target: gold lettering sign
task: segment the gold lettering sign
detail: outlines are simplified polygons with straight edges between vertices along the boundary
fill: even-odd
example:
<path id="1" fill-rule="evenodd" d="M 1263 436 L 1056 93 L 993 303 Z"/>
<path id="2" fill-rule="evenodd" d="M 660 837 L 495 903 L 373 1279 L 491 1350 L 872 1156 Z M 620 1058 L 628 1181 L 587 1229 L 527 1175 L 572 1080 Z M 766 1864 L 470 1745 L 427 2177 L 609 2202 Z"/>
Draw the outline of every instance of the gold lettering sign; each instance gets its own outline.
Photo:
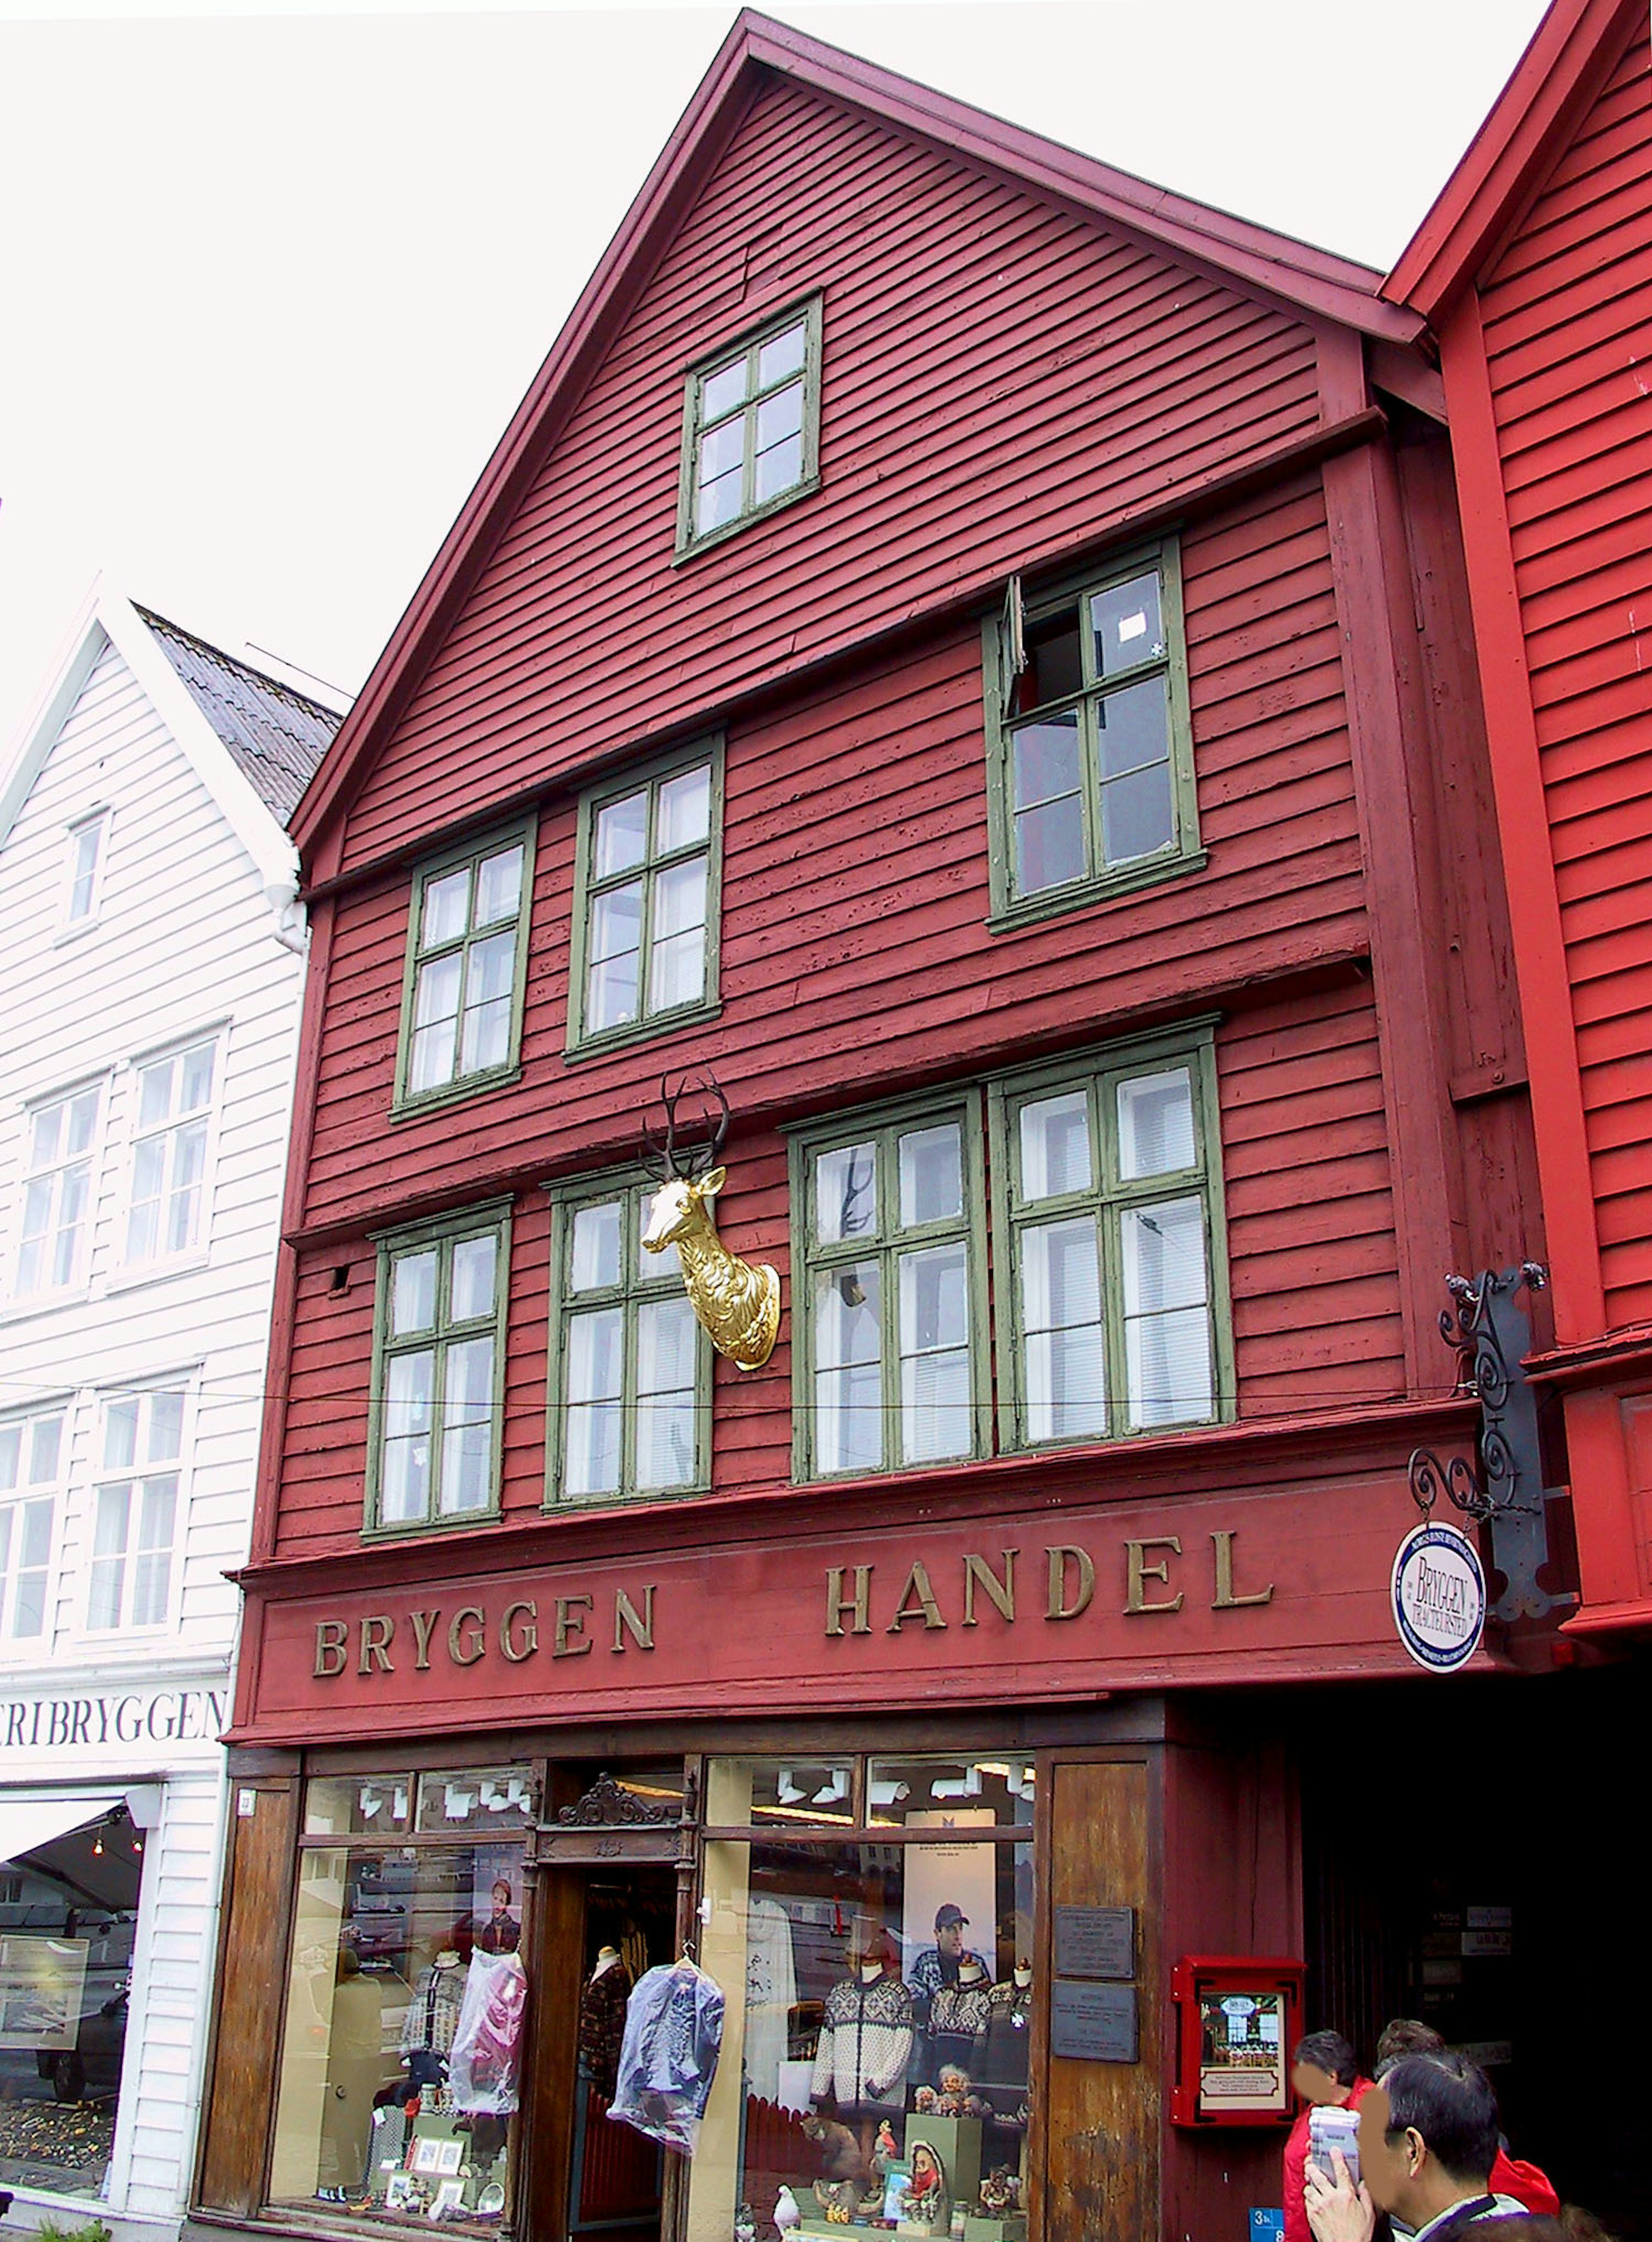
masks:
<path id="1" fill-rule="evenodd" d="M 499 1643 L 501 1655 L 508 1662 L 520 1663 L 534 1655 L 538 1648 L 537 1607 L 533 1601 L 518 1601 L 507 1606 L 500 1625 Z"/>
<path id="2" fill-rule="evenodd" d="M 483 1657 L 486 1646 L 486 1613 L 480 1607 L 463 1607 L 454 1614 L 448 1628 L 447 1640 L 449 1656 L 456 1665 L 466 1666 L 474 1664 Z"/>
<path id="3" fill-rule="evenodd" d="M 836 1566 L 828 1569 L 826 1635 L 843 1635 L 843 1616 L 846 1613 L 852 1614 L 851 1634 L 868 1635 L 872 1631 L 870 1615 L 870 1585 L 873 1567 L 869 1564 L 854 1567 L 854 1590 L 847 1598 L 843 1592 L 846 1568 Z"/>
<path id="4" fill-rule="evenodd" d="M 1088 1608 L 1093 1597 L 1096 1578 L 1093 1561 L 1086 1551 L 1075 1546 L 1059 1545 L 1047 1548 L 1049 1572 L 1046 1619 L 1065 1621 L 1081 1615 Z M 1070 1601 L 1067 1595 L 1067 1575 L 1070 1562 L 1075 1568 L 1074 1591 Z"/>
<path id="5" fill-rule="evenodd" d="M 1149 1549 L 1164 1549 L 1179 1557 L 1182 1545 L 1178 1535 L 1126 1540 L 1127 1587 L 1124 1609 L 1125 1615 L 1179 1612 L 1184 1605 L 1185 1591 L 1179 1589 L 1172 1600 L 1146 1600 L 1145 1583 L 1152 1580 L 1169 1586 L 1168 1559 L 1161 1559 L 1156 1565 L 1145 1562 L 1145 1553 Z"/>
<path id="6" fill-rule="evenodd" d="M 875 1563 L 827 1567 L 824 1633 L 828 1638 L 872 1635 L 876 1630 L 899 1636 L 914 1622 L 925 1633 L 947 1629 L 954 1588 L 931 1559 L 918 1555 L 909 1562 L 897 1595 L 874 1618 Z M 1120 1616 L 1175 1615 L 1186 1605 L 1187 1587 L 1172 1575 L 1172 1565 L 1185 1554 L 1179 1534 L 1125 1538 L 1125 1591 Z M 971 1628 L 980 1624 L 983 1599 L 1011 1627 L 1021 1615 L 1016 1575 L 1017 1548 L 1000 1549 L 995 1561 L 982 1552 L 963 1554 L 961 1583 L 961 1624 Z M 1080 1544 L 1046 1545 L 1047 1587 L 1042 1621 L 1063 1624 L 1082 1618 L 1094 1604 L 1098 1578 L 1096 1557 Z M 1213 1576 L 1212 1612 L 1266 1607 L 1275 1594 L 1273 1581 L 1239 1594 L 1235 1588 L 1235 1529 L 1211 1532 Z"/>
<path id="7" fill-rule="evenodd" d="M 1259 1591 L 1242 1595 L 1234 1594 L 1233 1530 L 1212 1531 L 1211 1537 L 1214 1553 L 1215 1591 L 1211 1608 L 1217 1610 L 1231 1609 L 1268 1605 L 1275 1591 L 1272 1582 Z"/>

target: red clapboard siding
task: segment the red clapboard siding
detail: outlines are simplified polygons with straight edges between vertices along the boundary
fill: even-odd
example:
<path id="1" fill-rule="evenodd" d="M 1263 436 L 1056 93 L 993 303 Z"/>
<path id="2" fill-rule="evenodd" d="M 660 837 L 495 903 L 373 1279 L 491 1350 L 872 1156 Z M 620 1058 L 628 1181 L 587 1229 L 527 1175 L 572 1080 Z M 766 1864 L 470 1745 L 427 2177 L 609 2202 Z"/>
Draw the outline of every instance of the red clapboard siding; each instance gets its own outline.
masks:
<path id="1" fill-rule="evenodd" d="M 720 1020 L 573 1066 L 564 1057 L 575 821 L 566 797 L 541 814 L 520 1083 L 423 1120 L 388 1122 L 409 886 L 406 875 L 339 898 L 306 1218 L 311 1226 L 366 1222 L 487 1175 L 535 1172 L 624 1153 L 655 1092 L 661 1068 L 712 1063 L 738 1114 L 829 1110 L 922 1076 L 956 1075 L 1039 1039 L 1072 1043 L 1153 1008 L 1192 1010 L 1217 991 L 1347 954 L 1363 943 L 1360 874 L 1323 505 L 1316 479 L 1250 501 L 1185 538 L 1184 570 L 1204 872 L 1001 937 L 987 934 L 985 775 L 978 631 L 956 623 L 900 660 L 886 659 L 733 731 L 728 738 Z"/>
<path id="2" fill-rule="evenodd" d="M 1403 1393 L 1404 1379 L 1391 1196 L 1374 1013 L 1367 984 L 1271 1002 L 1238 1016 L 1218 1030 L 1218 1052 L 1239 1414 L 1245 1420 L 1332 1410 Z M 359 1547 L 372 1336 L 373 1247 L 360 1239 L 304 1256 L 278 1544 L 281 1556 L 347 1552 Z M 749 1375 L 716 1360 L 712 1494 L 726 1496 L 789 1484 L 792 1420 L 789 1217 L 785 1144 L 776 1133 L 744 1132 L 719 1208 L 719 1229 L 736 1252 L 777 1265 L 785 1288 L 781 1340 L 768 1365 Z M 534 1188 L 515 1198 L 508 1314 L 508 1364 L 502 1503 L 507 1519 L 536 1514 L 544 1495 L 549 1202 Z M 349 1267 L 348 1290 L 335 1299 L 329 1290 L 339 1265 Z M 1442 1349 L 1442 1388 L 1451 1377 Z"/>
<path id="3" fill-rule="evenodd" d="M 1313 427 L 1318 412 L 1313 338 L 1305 326 L 951 156 L 795 84 L 774 82 L 760 92 L 482 574 L 350 812 L 345 863 L 356 863 L 511 792 L 686 723 L 980 579 L 1105 529 L 1131 507 L 1161 502 Z M 821 493 L 680 570 L 672 567 L 684 366 L 769 309 L 818 287 L 826 292 Z M 648 614 L 649 642 L 639 648 L 635 617 Z"/>
<path id="4" fill-rule="evenodd" d="M 1652 553 L 1643 527 L 1652 500 L 1652 386 L 1644 340 L 1652 318 L 1652 52 L 1643 34 L 1633 42 L 1537 199 L 1481 284 L 1481 311 L 1574 1001 L 1609 1325 L 1638 1322 L 1652 1314 L 1652 1086 L 1641 1055 L 1652 1041 L 1652 950 L 1644 933 L 1652 902 L 1652 772 L 1646 726 L 1652 716 Z"/>

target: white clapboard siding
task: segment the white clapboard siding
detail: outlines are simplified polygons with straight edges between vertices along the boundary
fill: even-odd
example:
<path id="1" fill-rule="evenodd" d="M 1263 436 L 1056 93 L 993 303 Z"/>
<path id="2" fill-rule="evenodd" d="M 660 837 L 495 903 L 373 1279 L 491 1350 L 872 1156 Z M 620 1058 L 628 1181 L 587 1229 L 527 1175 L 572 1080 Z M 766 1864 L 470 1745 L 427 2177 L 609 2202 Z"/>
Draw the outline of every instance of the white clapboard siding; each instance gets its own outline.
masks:
<path id="1" fill-rule="evenodd" d="M 296 861 L 276 818 L 257 801 L 135 612 L 122 603 L 96 610 L 52 709 L 1 792 L 0 897 L 0 1416 L 41 1401 L 61 1402 L 68 1413 L 48 1640 L 0 1643 L 0 1696 L 190 1686 L 227 1693 L 240 1601 L 225 1574 L 247 1555 L 303 974 L 288 906 Z M 222 1750 L 212 1736 L 132 1747 L 127 1762 L 76 1773 L 163 1776 L 161 1820 L 147 1835 L 125 2061 L 106 2210 L 124 2241 L 180 2219 L 193 2155 L 215 1943 L 225 1791 Z M 103 1394 L 131 1384 L 176 1381 L 189 1395 L 171 1614 L 158 1628 L 92 1634 L 85 1624 Z M 128 1263 L 125 1241 L 139 1061 L 210 1032 L 219 1055 L 198 1252 L 144 1270 Z M 104 1089 L 83 1284 L 71 1294 L 18 1299 L 13 1279 L 31 1106 L 94 1080 Z M 95 810 L 109 814 L 99 905 L 91 927 L 64 935 L 68 828 Z M 0 1784 L 40 1779 L 63 1770 L 14 1755 L 0 1767 Z M 12 2223 L 39 2222 L 20 2199 Z"/>

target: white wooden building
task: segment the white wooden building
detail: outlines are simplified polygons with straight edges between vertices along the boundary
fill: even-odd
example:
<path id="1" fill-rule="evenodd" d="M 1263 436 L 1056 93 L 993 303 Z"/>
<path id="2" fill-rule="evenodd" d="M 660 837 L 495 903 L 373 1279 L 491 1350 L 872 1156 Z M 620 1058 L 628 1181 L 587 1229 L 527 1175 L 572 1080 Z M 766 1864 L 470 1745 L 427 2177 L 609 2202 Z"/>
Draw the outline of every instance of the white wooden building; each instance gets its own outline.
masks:
<path id="1" fill-rule="evenodd" d="M 306 937 L 286 822 L 338 722 L 337 714 L 99 587 L 0 786 L 0 2185 L 16 2191 L 12 2225 L 75 2224 L 95 2212 L 121 2232 L 176 2231 L 187 2195 L 213 1965 L 225 1796 L 222 1749 L 240 1598 L 225 1573 L 247 1555 Z"/>

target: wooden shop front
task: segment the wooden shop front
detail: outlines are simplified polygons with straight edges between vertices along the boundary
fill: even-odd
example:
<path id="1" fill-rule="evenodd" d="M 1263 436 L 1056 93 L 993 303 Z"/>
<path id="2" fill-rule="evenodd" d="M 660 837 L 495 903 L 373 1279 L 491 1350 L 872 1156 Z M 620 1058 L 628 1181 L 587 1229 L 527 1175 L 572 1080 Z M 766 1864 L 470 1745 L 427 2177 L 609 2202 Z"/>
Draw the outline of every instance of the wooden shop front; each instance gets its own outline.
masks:
<path id="1" fill-rule="evenodd" d="M 748 2205 L 760 2237 L 789 2187 L 808 2230 L 870 2219 L 890 2157 L 931 2148 L 970 2242 L 1126 2242 L 1199 2219 L 1213 2237 L 1277 2194 L 1277 2131 L 1201 2138 L 1170 2122 L 1177 2057 L 1169 1976 L 1182 1954 L 1298 1955 L 1303 1931 L 1295 1781 L 1276 1712 L 1252 1717 L 1247 1690 L 1185 1686 L 1401 1671 L 1383 1591 L 1410 1500 L 1394 1460 L 1291 1486 L 1246 1475 L 1174 1500 L 1031 1502 L 1014 1518 L 959 1515 L 836 1533 L 811 1504 L 788 1536 L 613 1552 L 555 1537 L 556 1561 L 440 1577 L 440 1550 L 360 1560 L 344 1588 L 296 1566 L 250 1575 L 219 2003 L 196 2219 L 340 2233 L 418 2220 L 561 2242 L 583 2234 L 735 2242 Z M 720 2061 L 692 2158 L 608 2120 L 601 2033 L 588 1988 L 605 1948 L 628 1980 L 688 1954 L 725 1997 Z M 518 2111 L 460 2105 L 443 2072 L 476 1955 L 526 1980 Z M 1085 1961 L 1067 1933 L 1104 1923 L 1105 1951 Z M 865 2047 L 840 2037 L 870 2014 Z"/>

